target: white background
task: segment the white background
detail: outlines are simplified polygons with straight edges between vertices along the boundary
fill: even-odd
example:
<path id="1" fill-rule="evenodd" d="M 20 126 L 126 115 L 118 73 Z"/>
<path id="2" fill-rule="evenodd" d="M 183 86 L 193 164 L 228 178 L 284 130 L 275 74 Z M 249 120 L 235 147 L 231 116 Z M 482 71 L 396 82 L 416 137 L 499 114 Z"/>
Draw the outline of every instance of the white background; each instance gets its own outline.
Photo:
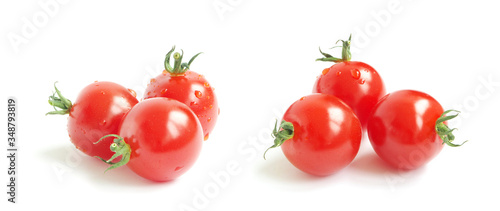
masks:
<path id="1" fill-rule="evenodd" d="M 0 8 L 0 52 L 2 119 L 6 122 L 7 97 L 14 96 L 18 102 L 18 179 L 17 205 L 7 204 L 7 160 L 5 156 L 0 159 L 1 203 L 2 210 L 49 207 L 55 210 L 84 210 L 122 207 L 161 210 L 358 210 L 364 209 L 407 210 L 439 209 L 456 210 L 499 210 L 498 191 L 500 187 L 498 122 L 500 101 L 500 69 L 498 65 L 500 41 L 498 4 L 482 1 L 454 1 L 450 3 L 431 1 L 390 0 L 384 1 L 263 1 L 229 0 L 143 1 L 70 1 L 39 0 L 35 1 L 2 1 Z M 376 68 L 382 76 L 389 92 L 401 89 L 414 89 L 426 92 L 438 99 L 444 107 L 462 110 L 462 116 L 453 125 L 460 127 L 456 141 L 471 140 L 461 148 L 445 147 L 438 157 L 421 169 L 408 172 L 398 172 L 387 167 L 374 153 L 366 136 L 358 155 L 351 165 L 332 176 L 319 178 L 306 175 L 293 167 L 279 149 L 269 151 L 266 162 L 261 156 L 265 149 L 273 143 L 270 134 L 274 122 L 292 102 L 310 93 L 315 79 L 329 63 L 314 62 L 319 56 L 318 45 L 326 49 L 339 39 L 346 39 L 353 32 L 353 60 L 363 61 Z M 155 183 L 140 178 L 125 167 L 105 173 L 106 165 L 75 150 L 66 133 L 66 117 L 43 115 L 52 109 L 47 102 L 55 81 L 68 99 L 74 99 L 81 88 L 94 81 L 112 81 L 134 89 L 141 95 L 150 78 L 161 73 L 164 56 L 173 44 L 184 51 L 187 58 L 204 51 L 191 66 L 192 70 L 204 75 L 215 88 L 221 111 L 215 130 L 204 144 L 198 162 L 184 175 L 173 182 Z M 5 155 L 6 139 L 0 146 Z M 340 49 L 329 51 L 339 56 Z"/>

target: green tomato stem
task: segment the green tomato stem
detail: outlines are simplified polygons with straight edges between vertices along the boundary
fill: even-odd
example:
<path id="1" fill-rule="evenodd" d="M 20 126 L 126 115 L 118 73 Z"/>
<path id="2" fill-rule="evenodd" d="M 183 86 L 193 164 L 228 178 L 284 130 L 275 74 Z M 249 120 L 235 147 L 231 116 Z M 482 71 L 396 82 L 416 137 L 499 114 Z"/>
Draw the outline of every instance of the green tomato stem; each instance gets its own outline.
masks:
<path id="1" fill-rule="evenodd" d="M 110 134 L 105 136 L 104 136 L 94 143 L 95 144 L 99 143 L 99 142 L 108 137 L 115 137 L 112 144 L 110 146 L 110 150 L 116 153 L 110 158 L 111 159 L 105 160 L 98 156 L 94 156 L 107 164 L 112 165 L 104 171 L 107 172 L 107 171 L 124 165 L 127 164 L 130 159 L 131 151 L 130 145 L 127 144 L 122 137 L 119 136 L 114 134 Z M 120 156 L 122 156 L 120 161 L 115 163 L 111 161 L 119 157 Z"/>
<path id="2" fill-rule="evenodd" d="M 292 123 L 282 120 L 279 129 L 277 124 L 278 120 L 276 120 L 275 126 L 273 130 L 272 137 L 276 139 L 274 139 L 274 144 L 265 151 L 263 156 L 265 160 L 266 159 L 265 155 L 269 149 L 278 147 L 282 145 L 285 141 L 290 139 L 293 138 L 294 134 L 294 127 Z"/>
<path id="3" fill-rule="evenodd" d="M 72 106 L 72 102 L 63 96 L 56 86 L 57 80 L 54 84 L 55 92 L 52 96 L 49 96 L 49 98 L 48 102 L 54 109 L 54 111 L 47 112 L 46 115 L 55 115 L 53 114 L 63 115 L 68 114 L 70 111 Z M 60 110 L 57 109 L 59 108 Z"/>
<path id="4" fill-rule="evenodd" d="M 450 129 L 444 122 L 452 119 L 456 117 L 457 117 L 460 112 L 456 110 L 446 110 L 448 111 L 444 111 L 442 115 L 436 120 L 435 128 L 436 132 L 439 136 L 443 142 L 443 144 L 447 144 L 448 146 L 455 147 L 461 146 L 465 143 L 468 141 L 466 141 L 462 142 L 464 143 L 459 144 L 451 143 L 454 141 L 455 137 L 452 133 L 457 128 Z M 449 114 L 451 112 L 456 112 L 456 114 L 447 116 L 448 112 Z"/>
<path id="5" fill-rule="evenodd" d="M 201 54 L 201 52 L 195 55 L 190 59 L 188 63 L 182 63 L 183 55 L 183 50 L 181 50 L 181 53 L 175 52 L 174 54 L 175 46 L 173 46 L 171 50 L 166 54 L 166 57 L 164 63 L 165 71 L 169 72 L 172 75 L 181 75 L 190 69 L 191 64 L 197 56 Z M 174 61 L 174 65 L 172 67 L 170 64 L 170 57 L 172 56 L 172 52 L 173 54 Z"/>
<path id="6" fill-rule="evenodd" d="M 325 57 L 316 59 L 316 61 L 334 62 L 337 63 L 349 61 L 351 60 L 351 56 L 350 47 L 352 34 L 351 34 L 348 40 L 339 40 L 335 43 L 337 44 L 338 42 L 342 42 L 342 46 L 335 46 L 331 48 L 342 47 L 342 56 L 341 58 L 333 57 L 332 55 L 325 53 L 320 49 L 322 48 L 319 49 L 320 53 Z"/>

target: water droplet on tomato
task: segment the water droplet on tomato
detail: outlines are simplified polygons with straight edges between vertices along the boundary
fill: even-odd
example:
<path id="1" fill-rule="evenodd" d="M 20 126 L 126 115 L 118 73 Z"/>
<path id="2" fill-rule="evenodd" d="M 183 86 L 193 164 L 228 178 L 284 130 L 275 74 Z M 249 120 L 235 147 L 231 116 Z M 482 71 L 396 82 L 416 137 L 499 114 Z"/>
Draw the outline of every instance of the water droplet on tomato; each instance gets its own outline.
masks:
<path id="1" fill-rule="evenodd" d="M 101 126 L 107 125 L 105 124 L 107 123 L 106 120 L 102 120 L 100 123 Z"/>
<path id="2" fill-rule="evenodd" d="M 343 73 L 340 71 L 339 71 L 335 73 L 337 74 L 335 75 L 339 76 Z"/>
<path id="3" fill-rule="evenodd" d="M 352 71 L 351 69 L 351 74 L 354 79 L 359 79 L 360 77 L 360 71 L 357 69 L 353 69 Z"/>
<path id="4" fill-rule="evenodd" d="M 100 92 L 102 93 L 100 94 L 105 95 L 105 92 L 103 91 Z"/>
<path id="5" fill-rule="evenodd" d="M 150 81 L 150 83 L 152 83 L 156 82 L 156 79 L 155 78 L 151 78 Z"/>
<path id="6" fill-rule="evenodd" d="M 201 98 L 202 96 L 202 92 L 197 90 L 194 92 L 194 93 L 197 98 Z"/>
<path id="7" fill-rule="evenodd" d="M 151 93 L 149 90 L 147 93 L 148 96 L 152 94 Z"/>
<path id="8" fill-rule="evenodd" d="M 307 97 L 301 97 L 299 100 L 301 101 L 305 99 Z"/>
<path id="9" fill-rule="evenodd" d="M 190 101 L 190 106 L 194 106 L 198 104 L 197 102 L 193 101 L 191 103 Z"/>
<path id="10" fill-rule="evenodd" d="M 210 122 L 211 120 L 210 116 L 208 119 L 207 117 L 207 122 Z"/>
<path id="11" fill-rule="evenodd" d="M 325 75 L 329 72 L 330 68 L 326 68 L 322 71 L 322 75 Z"/>
<path id="12" fill-rule="evenodd" d="M 365 79 L 361 79 L 359 82 L 359 84 L 364 84 L 365 83 Z"/>
<path id="13" fill-rule="evenodd" d="M 160 91 L 161 94 L 166 94 L 167 90 L 166 88 Z"/>
<path id="14" fill-rule="evenodd" d="M 209 105 L 209 108 L 212 109 L 213 109 L 213 105 Z"/>
<path id="15" fill-rule="evenodd" d="M 135 97 L 137 97 L 137 93 L 132 89 L 128 89 L 128 90 L 131 94 L 132 95 Z"/>
<path id="16" fill-rule="evenodd" d="M 206 83 L 205 81 L 204 86 L 208 88 L 209 86 L 210 88 L 210 85 L 207 81 Z"/>
<path id="17" fill-rule="evenodd" d="M 84 149 L 86 148 L 82 148 L 78 146 L 76 146 L 76 150 L 77 149 L 83 152 L 84 153 L 88 152 L 87 151 L 87 150 Z"/>
<path id="18" fill-rule="evenodd" d="M 202 108 L 205 110 L 208 108 L 205 106 Z"/>
<path id="19" fill-rule="evenodd" d="M 207 99 L 210 99 L 210 96 L 207 96 Z"/>
<path id="20" fill-rule="evenodd" d="M 182 169 L 183 169 L 184 166 L 179 166 L 175 168 L 174 171 L 178 171 Z"/>
<path id="21" fill-rule="evenodd" d="M 209 133 L 207 133 L 204 137 L 204 141 L 206 141 L 209 137 Z"/>

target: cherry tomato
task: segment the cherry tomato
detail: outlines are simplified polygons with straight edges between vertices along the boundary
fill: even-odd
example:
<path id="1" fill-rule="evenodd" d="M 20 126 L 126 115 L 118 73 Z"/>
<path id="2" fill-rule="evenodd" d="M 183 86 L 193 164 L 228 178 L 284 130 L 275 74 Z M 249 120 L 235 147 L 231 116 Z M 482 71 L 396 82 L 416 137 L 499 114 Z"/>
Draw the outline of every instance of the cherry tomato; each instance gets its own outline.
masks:
<path id="1" fill-rule="evenodd" d="M 310 174 L 320 176 L 324 176 L 332 174 L 336 172 L 350 164 L 358 152 L 362 135 L 362 130 L 359 120 L 350 108 L 338 98 L 334 96 L 325 94 L 313 94 L 301 98 L 290 106 L 285 113 L 280 128 L 274 130 L 275 143 L 271 148 L 281 146 L 286 157 L 294 166 L 303 171 Z"/>
<path id="2" fill-rule="evenodd" d="M 422 92 L 411 90 L 401 90 L 385 95 L 378 103 L 375 107 L 367 125 L 367 130 L 370 141 L 374 149 L 378 156 L 391 166 L 398 169 L 409 170 L 418 168 L 424 165 L 434 158 L 442 149 L 444 142 L 451 146 L 460 146 L 452 143 L 454 137 L 451 133 L 452 129 L 450 129 L 446 126 L 445 121 L 457 116 L 444 116 L 452 110 L 444 112 L 442 106 L 434 98 L 427 94 Z"/>
<path id="3" fill-rule="evenodd" d="M 121 156 L 121 160 L 115 163 L 110 160 L 104 161 L 112 165 L 109 170 L 126 164 L 131 170 L 140 176 L 149 180 L 162 182 L 172 180 L 187 172 L 195 162 L 201 150 L 203 139 L 203 134 L 201 124 L 195 115 L 188 106 L 175 100 L 166 98 L 152 98 L 140 102 L 129 111 L 124 118 L 119 131 L 118 135 L 114 134 L 102 137 L 106 138 L 111 136 L 115 137 L 114 142 L 109 148 L 116 153 L 115 158 Z"/>
<path id="4" fill-rule="evenodd" d="M 217 99 L 213 88 L 204 76 L 190 70 L 189 67 L 191 63 L 199 54 L 195 55 L 188 63 L 182 63 L 182 55 L 177 53 L 174 54 L 175 63 L 173 68 L 169 64 L 170 56 L 175 48 L 171 48 L 173 49 L 167 54 L 165 64 L 165 69 L 163 73 L 152 79 L 148 85 L 145 91 L 144 99 L 156 97 L 165 97 L 177 100 L 189 106 L 199 119 L 203 128 L 204 138 L 206 141 L 214 128 L 220 111 L 218 105 Z"/>
<path id="5" fill-rule="evenodd" d="M 82 89 L 74 103 L 63 97 L 60 92 L 54 85 L 56 92 L 49 100 L 49 104 L 60 109 L 46 114 L 69 114 L 68 118 L 67 129 L 71 142 L 81 151 L 90 156 L 97 156 L 106 159 L 111 158 L 114 153 L 109 149 L 109 145 L 113 142 L 112 138 L 105 139 L 99 145 L 92 144 L 103 136 L 109 134 L 117 133 L 123 117 L 138 101 L 135 96 L 135 92 L 115 83 L 102 81 L 104 82 L 95 82 Z"/>
<path id="6" fill-rule="evenodd" d="M 377 71 L 372 67 L 365 63 L 357 61 L 350 61 L 351 57 L 349 52 L 350 48 L 350 37 L 348 41 L 343 41 L 342 59 L 333 57 L 331 55 L 321 52 L 326 57 L 317 60 L 324 61 L 329 61 L 337 63 L 328 68 L 324 69 L 316 81 L 313 88 L 313 93 L 322 93 L 334 95 L 342 100 L 351 107 L 359 119 L 365 129 L 367 120 L 372 109 L 379 99 L 387 93 L 383 82 Z"/>

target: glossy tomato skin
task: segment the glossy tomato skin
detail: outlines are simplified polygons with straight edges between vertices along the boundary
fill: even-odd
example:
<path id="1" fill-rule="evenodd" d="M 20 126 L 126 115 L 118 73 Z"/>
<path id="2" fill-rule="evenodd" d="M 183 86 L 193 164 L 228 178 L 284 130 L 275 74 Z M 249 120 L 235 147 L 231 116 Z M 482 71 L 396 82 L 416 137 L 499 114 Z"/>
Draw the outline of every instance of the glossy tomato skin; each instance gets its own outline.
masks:
<path id="1" fill-rule="evenodd" d="M 69 136 L 73 144 L 81 151 L 90 156 L 98 156 L 106 160 L 112 157 L 114 153 L 109 149 L 110 144 L 114 142 L 112 137 L 104 139 L 97 144 L 93 144 L 102 137 L 109 134 L 117 134 L 123 117 L 138 101 L 134 95 L 126 88 L 118 84 L 111 82 L 101 81 L 103 82 L 95 82 L 83 88 L 74 102 L 69 112 L 67 127 Z"/>
<path id="2" fill-rule="evenodd" d="M 443 108 L 434 98 L 427 94 L 422 92 L 411 90 L 401 90 L 385 95 L 375 107 L 367 125 L 367 130 L 370 141 L 376 153 L 387 163 L 394 168 L 404 170 L 409 170 L 419 168 L 428 162 L 440 152 L 443 147 L 442 141 L 435 131 L 435 124 L 437 120 L 443 112 Z"/>
<path id="3" fill-rule="evenodd" d="M 174 75 L 165 71 L 160 75 L 150 81 L 145 91 L 144 99 L 159 97 L 165 97 L 177 100 L 189 106 L 199 119 L 202 126 L 205 140 L 207 139 L 214 128 L 220 111 L 214 89 L 207 81 L 204 76 L 190 70 L 187 70 L 186 72 L 179 75 Z"/>
<path id="4" fill-rule="evenodd" d="M 313 93 L 321 93 L 333 95 L 339 98 L 352 108 L 364 128 L 372 108 L 378 101 L 382 97 L 386 94 L 385 86 L 380 76 L 376 70 L 366 63 L 355 61 L 346 61 L 335 64 L 329 68 L 323 70 L 322 74 L 317 79 L 313 88 Z"/>
<path id="5" fill-rule="evenodd" d="M 359 149 L 362 135 L 362 131 L 360 123 L 356 116 L 348 106 L 335 96 L 323 94 L 314 94 L 304 97 L 292 104 L 284 114 L 283 120 L 293 123 L 294 129 L 294 134 L 293 138 L 285 141 L 281 146 L 284 153 L 287 158 L 294 166 L 303 171 L 312 175 L 323 176 L 331 175 L 350 164 L 355 157 Z"/>
<path id="6" fill-rule="evenodd" d="M 144 100 L 137 104 L 125 117 L 120 128 L 119 135 L 130 145 L 131 151 L 130 159 L 127 165 L 130 169 L 140 176 L 147 179 L 160 182 L 172 180 L 180 176 L 190 169 L 195 162 L 201 150 L 203 139 L 203 134 L 201 124 L 193 112 L 184 104 L 172 99 L 164 98 L 153 98 Z"/>

